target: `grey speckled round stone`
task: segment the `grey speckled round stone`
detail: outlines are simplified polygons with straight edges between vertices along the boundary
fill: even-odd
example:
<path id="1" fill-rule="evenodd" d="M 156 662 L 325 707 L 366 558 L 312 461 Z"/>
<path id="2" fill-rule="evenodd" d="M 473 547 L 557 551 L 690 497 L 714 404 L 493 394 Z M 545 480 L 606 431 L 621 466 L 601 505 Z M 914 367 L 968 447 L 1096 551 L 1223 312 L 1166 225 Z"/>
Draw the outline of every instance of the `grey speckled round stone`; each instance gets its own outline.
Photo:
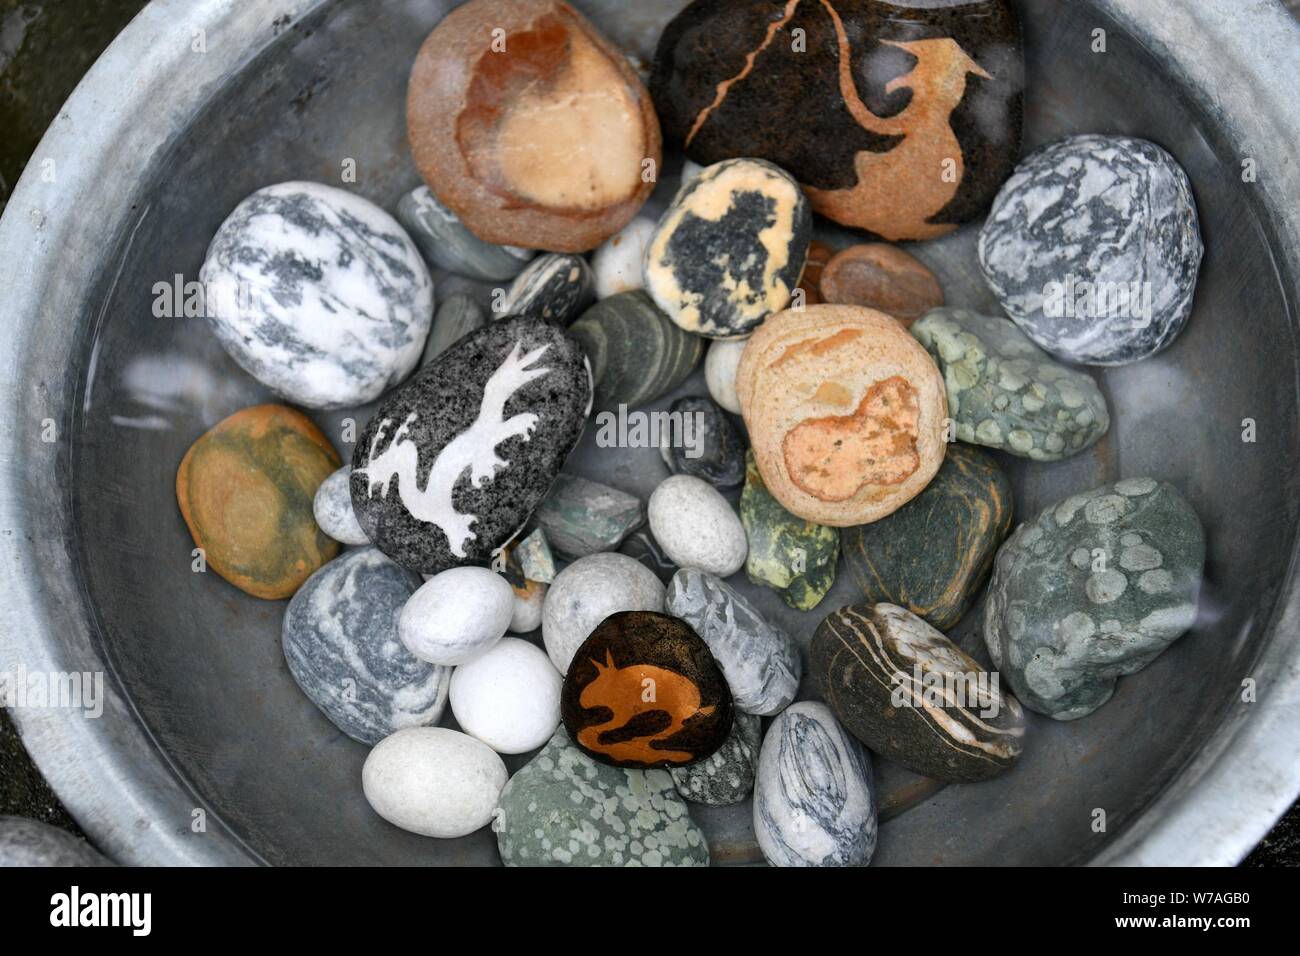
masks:
<path id="1" fill-rule="evenodd" d="M 452 212 L 439 202 L 427 186 L 421 186 L 399 200 L 396 212 L 398 220 L 405 226 L 428 262 L 445 270 L 479 280 L 498 281 L 510 280 L 517 276 L 536 255 L 535 251 L 508 246 L 497 246 L 479 239 Z"/>
<path id="2" fill-rule="evenodd" d="M 848 735 L 825 704 L 810 701 L 794 704 L 777 717 L 769 727 L 760 752 L 753 807 L 755 833 L 760 849 L 770 865 L 788 867 L 828 866 L 835 867 L 868 865 L 877 843 L 877 804 L 870 760 L 857 741 Z"/>
<path id="3" fill-rule="evenodd" d="M 582 433 L 591 402 L 590 373 L 581 347 L 561 330 L 539 319 L 511 318 L 495 322 L 461 339 L 381 405 L 358 439 L 352 462 L 351 493 L 358 520 L 372 543 L 406 568 L 432 574 L 460 565 L 487 565 L 498 549 L 515 537 L 547 492 Z"/>
<path id="4" fill-rule="evenodd" d="M 114 865 L 82 839 L 48 824 L 29 819 L 11 816 L 0 817 L 0 868 L 91 867 L 108 867 Z"/>
<path id="5" fill-rule="evenodd" d="M 1021 702 L 1031 709 L 1063 721 L 1086 716 L 1111 698 L 1117 678 L 1142 670 L 1194 624 L 1205 559 L 1205 535 L 1199 518 L 1174 486 L 1148 478 L 1132 478 L 1065 499 L 1018 529 L 998 553 L 985 612 L 985 637 L 992 659 Z"/>
<path id="6" fill-rule="evenodd" d="M 596 762 L 574 747 L 562 726 L 542 750 L 510 780 L 502 792 L 493 823 L 502 859 L 509 866 L 708 866 L 710 853 L 703 833 L 692 819 L 667 770 L 625 770 Z"/>
<path id="7" fill-rule="evenodd" d="M 594 277 L 586 260 L 580 256 L 566 254 L 548 253 L 537 258 L 514 280 L 501 303 L 499 312 L 504 316 L 524 316 L 543 319 L 566 326 L 574 321 L 590 303 L 593 295 Z"/>
<path id="8" fill-rule="evenodd" d="M 736 711 L 731 733 L 720 749 L 704 760 L 685 767 L 670 768 L 669 772 L 680 795 L 688 801 L 713 806 L 733 805 L 746 799 L 754 788 L 756 769 L 762 738 L 760 717 Z"/>
<path id="9" fill-rule="evenodd" d="M 743 712 L 766 716 L 774 715 L 787 706 L 797 694 L 802 670 L 799 649 L 788 635 L 765 620 L 747 600 L 718 577 L 695 569 L 684 568 L 675 574 L 668 586 L 665 605 L 667 612 L 687 622 L 705 642 L 720 666 L 731 690 L 736 707 Z"/>
<path id="10" fill-rule="evenodd" d="M 313 502 L 314 516 L 318 526 L 330 537 L 346 545 L 358 546 L 368 544 L 368 539 L 357 521 L 353 508 L 350 491 L 351 466 L 344 466 L 327 478 L 318 489 Z"/>
<path id="11" fill-rule="evenodd" d="M 1105 400 L 1091 376 L 1055 362 L 1010 321 L 958 309 L 934 309 L 911 327 L 911 334 L 932 354 L 943 373 L 956 440 L 1004 450 L 1014 455 L 1040 461 L 1065 459 L 1095 444 L 1108 431 L 1110 420 Z"/>
<path id="12" fill-rule="evenodd" d="M 421 583 L 419 576 L 401 569 L 373 547 L 348 552 L 325 566 L 305 582 L 287 606 L 282 631 L 283 650 L 291 673 L 301 689 L 338 728 L 352 738 L 372 746 L 399 729 L 434 724 L 442 716 L 452 669 L 429 664 L 414 657 L 398 639 L 397 622 L 402 608 Z"/>
<path id="13" fill-rule="evenodd" d="M 746 444 L 724 411 L 711 399 L 700 397 L 688 397 L 677 400 L 671 407 L 670 415 L 679 416 L 681 441 L 674 437 L 661 447 L 661 455 L 672 473 L 698 477 L 723 490 L 739 487 L 744 484 L 746 475 Z"/>
<path id="14" fill-rule="evenodd" d="M 241 202 L 221 226 L 210 245 L 200 273 L 211 328 L 227 352 L 248 373 L 289 401 L 310 408 L 330 409 L 367 404 L 404 379 L 417 366 L 433 316 L 434 288 L 429 272 L 412 240 L 393 218 L 369 201 L 341 189 L 310 182 L 290 182 L 262 188 Z"/>
<path id="15" fill-rule="evenodd" d="M 1120 365 L 1142 360 L 1167 347 L 1184 328 L 1190 315 L 1204 249 L 1190 180 L 1176 160 L 1164 149 L 1148 141 L 1127 137 L 1088 135 L 1069 138 L 1040 149 L 1023 161 L 999 193 L 979 239 L 979 257 L 987 281 L 1012 319 L 1038 344 L 1063 360 L 1093 365 Z"/>

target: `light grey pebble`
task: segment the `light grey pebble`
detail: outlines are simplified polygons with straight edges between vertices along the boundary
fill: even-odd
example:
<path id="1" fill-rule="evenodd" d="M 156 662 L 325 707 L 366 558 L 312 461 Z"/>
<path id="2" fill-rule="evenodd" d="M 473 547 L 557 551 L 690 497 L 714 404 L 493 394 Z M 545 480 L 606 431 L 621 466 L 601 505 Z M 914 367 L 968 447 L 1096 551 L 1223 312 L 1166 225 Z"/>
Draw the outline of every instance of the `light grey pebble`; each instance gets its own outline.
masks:
<path id="1" fill-rule="evenodd" d="M 617 553 L 601 553 L 578 559 L 559 573 L 547 592 L 543 608 L 542 632 L 546 649 L 557 670 L 566 675 L 573 656 L 595 628 L 610 615 L 622 611 L 649 611 L 664 613 L 664 584 L 648 569 L 633 558 Z"/>
<path id="2" fill-rule="evenodd" d="M 794 699 L 798 691 L 802 670 L 799 649 L 790 636 L 764 619 L 744 597 L 716 576 L 694 569 L 682 569 L 676 573 L 666 589 L 666 612 L 685 620 L 705 642 L 724 673 L 738 710 L 768 717 L 779 713 Z"/>
<path id="3" fill-rule="evenodd" d="M 460 275 L 487 281 L 505 281 L 516 277 L 536 255 L 535 251 L 511 246 L 498 246 L 479 239 L 446 207 L 433 194 L 427 186 L 421 186 L 401 198 L 397 208 L 397 218 L 408 230 L 425 258 L 430 264 Z"/>
<path id="4" fill-rule="evenodd" d="M 705 759 L 684 767 L 674 767 L 669 770 L 679 794 L 688 801 L 713 806 L 733 805 L 746 799 L 753 791 L 757 764 L 762 738 L 760 717 L 736 711 L 731 733 L 720 749 Z"/>
<path id="5" fill-rule="evenodd" d="M 368 544 L 368 538 L 360 526 L 353 509 L 350 488 L 351 466 L 347 465 L 335 472 L 320 485 L 314 500 L 313 510 L 317 525 L 330 537 L 346 545 L 358 546 Z"/>
<path id="6" fill-rule="evenodd" d="M 877 843 L 877 807 L 870 759 L 858 742 L 847 734 L 825 704 L 808 701 L 792 705 L 772 722 L 763 741 L 757 772 L 753 809 L 756 840 L 766 860 L 774 866 L 864 866 L 869 863 Z"/>
<path id="7" fill-rule="evenodd" d="M 724 578 L 735 573 L 744 565 L 748 550 L 746 532 L 736 512 L 718 490 L 702 479 L 685 475 L 674 475 L 661 482 L 652 494 L 648 506 L 648 518 L 651 530 L 669 558 L 680 567 L 696 568 Z"/>

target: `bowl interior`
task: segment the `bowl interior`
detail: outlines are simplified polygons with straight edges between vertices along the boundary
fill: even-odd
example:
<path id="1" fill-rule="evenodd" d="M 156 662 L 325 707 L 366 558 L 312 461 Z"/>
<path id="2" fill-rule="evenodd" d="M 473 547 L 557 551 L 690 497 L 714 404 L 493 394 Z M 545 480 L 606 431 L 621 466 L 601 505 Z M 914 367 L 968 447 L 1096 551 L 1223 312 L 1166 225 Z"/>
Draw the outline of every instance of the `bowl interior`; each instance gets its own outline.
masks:
<path id="1" fill-rule="evenodd" d="M 134 230 L 118 238 L 102 272 L 102 310 L 75 357 L 84 369 L 74 445 L 73 486 L 81 570 L 106 652 L 139 717 L 196 800 L 244 840 L 251 857 L 282 864 L 493 864 L 496 840 L 487 829 L 457 841 L 431 841 L 398 831 L 370 812 L 358 785 L 366 749 L 339 733 L 294 686 L 279 648 L 283 602 L 261 602 L 191 567 L 191 541 L 174 503 L 174 469 L 200 433 L 240 407 L 274 399 L 228 359 L 200 318 L 156 318 L 155 284 L 195 280 L 211 235 L 243 196 L 269 183 L 300 178 L 347 185 L 389 209 L 418 179 L 404 141 L 406 71 L 422 39 L 452 4 L 438 0 L 336 0 L 281 31 L 244 71 L 214 95 L 170 153 L 156 158 Z M 1097 373 L 1114 414 L 1108 438 L 1085 455 L 1051 466 L 1001 458 L 1016 488 L 1018 522 L 1067 494 L 1122 477 L 1150 475 L 1171 481 L 1187 493 L 1208 528 L 1209 560 L 1200 616 L 1194 630 L 1143 672 L 1121 681 L 1112 701 L 1087 719 L 1062 724 L 1031 714 L 1025 757 L 1011 772 L 989 783 L 941 788 L 877 759 L 883 816 L 878 863 L 1066 864 L 1094 857 L 1174 779 L 1236 699 L 1260 646 L 1294 543 L 1283 480 L 1297 462 L 1295 343 L 1285 293 L 1233 150 L 1143 48 L 1084 2 L 1022 0 L 1027 62 L 1027 149 L 1079 132 L 1125 133 L 1157 141 L 1180 159 L 1194 183 L 1208 249 L 1191 324 L 1171 349 L 1146 363 Z M 575 0 L 612 38 L 648 60 L 658 31 L 686 0 Z M 973 227 L 913 250 L 941 276 L 950 303 L 997 312 L 975 264 Z M 597 450 L 590 428 L 571 468 L 645 497 L 667 473 L 655 450 Z M 716 862 L 756 862 L 748 803 L 734 808 L 692 810 L 709 834 Z M 855 600 L 846 575 L 817 611 L 801 615 L 740 575 L 733 581 L 805 644 L 824 613 Z M 349 418 L 359 433 L 372 408 L 313 416 L 346 459 L 352 448 L 340 439 Z M 985 662 L 977 606 L 955 631 L 960 642 Z M 439 295 L 462 289 L 486 297 L 489 288 L 439 274 Z M 1092 30 L 1107 29 L 1107 52 L 1092 52 Z M 671 198 L 672 161 L 654 203 Z M 704 394 L 701 372 L 677 394 Z M 356 185 L 340 182 L 347 160 L 356 161 Z M 1255 421 L 1258 441 L 1242 442 L 1244 419 Z M 1093 830 L 1096 808 L 1106 810 L 1106 832 Z M 825 230 L 842 245 L 850 236 Z"/>

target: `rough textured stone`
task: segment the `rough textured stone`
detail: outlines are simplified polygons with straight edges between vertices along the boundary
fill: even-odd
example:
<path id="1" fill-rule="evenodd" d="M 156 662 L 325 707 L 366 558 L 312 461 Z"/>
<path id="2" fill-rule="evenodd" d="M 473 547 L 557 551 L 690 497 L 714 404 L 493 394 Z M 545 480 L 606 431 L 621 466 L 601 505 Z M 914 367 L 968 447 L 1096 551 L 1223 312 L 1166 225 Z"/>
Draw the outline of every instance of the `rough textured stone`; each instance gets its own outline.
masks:
<path id="1" fill-rule="evenodd" d="M 282 646 L 289 670 L 299 687 L 345 735 L 372 746 L 401 728 L 436 724 L 445 707 L 451 670 L 416 659 L 398 639 L 398 619 L 404 605 L 421 584 L 418 576 L 397 566 L 373 547 L 348 552 L 314 574 L 289 602 L 282 626 Z"/>
<path id="2" fill-rule="evenodd" d="M 535 255 L 533 250 L 510 246 L 500 246 L 484 242 L 472 233 L 447 207 L 440 203 L 427 186 L 421 186 L 399 200 L 396 212 L 397 218 L 407 230 L 429 264 L 457 274 L 484 281 L 506 281 L 518 275 Z"/>
<path id="3" fill-rule="evenodd" d="M 874 752 L 932 779 L 955 783 L 985 780 L 1008 770 L 1022 752 L 1026 721 L 1017 700 L 1001 692 L 997 675 L 987 674 L 972 658 L 919 617 L 893 604 L 846 607 L 829 615 L 815 631 L 810 650 L 811 672 L 838 720 Z"/>
<path id="4" fill-rule="evenodd" d="M 973 0 L 963 3 L 872 0 L 696 0 L 665 28 L 656 55 L 651 87 L 668 142 L 684 144 L 688 157 L 705 164 L 740 155 L 770 160 L 800 179 L 816 211 L 838 222 L 896 240 L 934 239 L 979 216 L 1011 171 L 1019 151 L 1022 119 L 1023 59 L 1017 15 L 1008 0 Z"/>
<path id="5" fill-rule="evenodd" d="M 759 717 L 736 711 L 731 734 L 720 749 L 704 760 L 684 767 L 674 767 L 669 770 L 678 793 L 689 802 L 713 806 L 733 805 L 746 799 L 753 791 L 758 758 L 762 740 L 761 721 Z"/>
<path id="6" fill-rule="evenodd" d="M 244 409 L 223 420 L 197 440 L 183 458 L 176 476 L 177 502 L 196 546 L 203 550 L 207 566 L 233 585 L 254 596 L 271 600 L 289 597 L 314 572 L 339 553 L 339 544 L 318 527 L 314 513 L 314 499 L 321 485 L 341 464 L 327 438 L 303 414 L 281 405 L 264 405 Z"/>
<path id="7" fill-rule="evenodd" d="M 708 866 L 710 853 L 704 835 L 691 819 L 685 803 L 679 798 L 668 771 L 624 769 L 597 763 L 572 744 L 566 730 L 561 726 L 543 750 L 511 778 L 502 793 L 493 824 L 502 859 L 507 866 Z"/>
<path id="8" fill-rule="evenodd" d="M 773 716 L 785 708 L 797 695 L 802 671 L 799 649 L 787 633 L 766 621 L 743 596 L 717 577 L 694 569 L 681 569 L 671 580 L 666 593 L 666 610 L 686 622 L 706 643 L 724 674 L 738 710 L 762 716 Z"/>
<path id="9" fill-rule="evenodd" d="M 340 408 L 370 403 L 409 375 L 419 361 L 433 316 L 434 286 L 415 244 L 391 215 L 358 195 L 313 182 L 290 182 L 259 189 L 234 209 L 212 240 L 200 273 L 210 327 L 227 352 L 245 371 L 289 401 L 310 408 Z"/>
<path id="10" fill-rule="evenodd" d="M 868 865 L 877 842 L 877 804 L 870 760 L 857 741 L 847 734 L 826 705 L 815 702 L 795 703 L 776 718 L 769 727 L 760 752 L 753 806 L 755 835 L 760 849 L 770 865 L 786 867 L 836 867 Z"/>
<path id="11" fill-rule="evenodd" d="M 640 611 L 618 612 L 603 620 L 577 650 L 565 676 L 561 697 L 561 717 L 575 745 L 595 760 L 616 766 L 642 768 L 683 766 L 705 758 L 722 746 L 731 730 L 734 708 L 726 679 L 704 641 L 685 622 L 665 614 Z"/>
<path id="12" fill-rule="evenodd" d="M 659 307 L 684 330 L 717 339 L 743 338 L 753 332 L 766 317 L 787 307 L 802 274 L 812 231 L 812 214 L 803 193 L 788 174 L 770 163 L 739 158 L 710 167 L 682 188 L 659 224 L 646 255 L 645 288 Z"/>
<path id="13" fill-rule="evenodd" d="M 1188 322 L 1204 250 L 1195 200 L 1187 174 L 1169 152 L 1150 142 L 1132 137 L 1088 135 L 1072 137 L 1045 147 L 1023 161 L 1001 191 L 980 235 L 979 256 L 985 276 L 1007 313 L 1038 345 L 1065 361 L 1097 365 L 1120 365 L 1142 360 L 1169 346 Z"/>
<path id="14" fill-rule="evenodd" d="M 533 520 L 544 532 L 556 551 L 569 557 L 578 558 L 601 552 L 616 550 L 628 533 L 646 523 L 646 505 L 638 498 L 603 484 L 561 472 L 533 516 Z"/>
<path id="15" fill-rule="evenodd" d="M 569 331 L 582 344 L 591 363 L 595 391 L 594 408 L 602 410 L 616 410 L 621 404 L 631 408 L 650 403 L 678 387 L 698 365 L 704 353 L 704 340 L 679 328 L 640 290 L 613 295 L 601 301 L 586 311 Z"/>
<path id="16" fill-rule="evenodd" d="M 985 613 L 985 637 L 992 659 L 1021 702 L 1031 709 L 1063 721 L 1088 715 L 1107 701 L 1114 691 L 1116 679 L 1143 669 L 1194 624 L 1205 559 L 1205 535 L 1194 511 L 1176 487 L 1150 478 L 1131 478 L 1065 499 L 1019 528 L 998 552 Z"/>
<path id="17" fill-rule="evenodd" d="M 501 313 L 506 316 L 523 316 L 542 319 L 567 327 L 591 302 L 593 281 L 590 268 L 585 259 L 577 255 L 547 254 L 532 261 L 525 270 L 516 277 L 501 303 Z"/>
<path id="18" fill-rule="evenodd" d="M 834 256 L 821 272 L 820 293 L 824 302 L 868 307 L 890 315 L 909 326 L 930 310 L 944 305 L 944 295 L 937 279 L 927 267 L 912 255 L 894 246 L 880 243 L 852 246 Z"/>
<path id="19" fill-rule="evenodd" d="M 648 506 L 648 518 L 651 530 L 667 556 L 680 567 L 692 567 L 723 577 L 736 573 L 744 564 L 747 554 L 746 532 L 730 503 L 711 485 L 701 479 L 683 475 L 675 475 L 662 481 L 652 494 Z"/>
<path id="20" fill-rule="evenodd" d="M 697 477 L 722 490 L 738 487 L 744 483 L 746 446 L 739 432 L 716 403 L 704 397 L 686 397 L 673 402 L 669 413 L 679 417 L 683 424 L 683 442 L 661 445 L 661 455 L 672 473 Z"/>
<path id="21" fill-rule="evenodd" d="M 359 438 L 353 457 L 352 498 L 359 522 L 372 542 L 401 565 L 430 574 L 463 564 L 486 564 L 497 550 L 516 535 L 545 494 L 580 437 L 591 405 L 590 376 L 581 348 L 560 330 L 540 319 L 514 318 L 497 321 L 462 339 L 381 405 Z"/>
<path id="22" fill-rule="evenodd" d="M 545 584 L 551 583 L 557 574 L 554 558 L 547 537 L 542 529 L 538 528 L 525 537 L 512 551 L 513 558 L 518 562 L 521 574 L 527 580 Z"/>
<path id="23" fill-rule="evenodd" d="M 943 373 L 957 440 L 987 446 L 1040 462 L 1065 459 L 1095 444 L 1108 431 L 1110 419 L 1106 402 L 1095 382 L 1087 374 L 1058 364 L 1028 339 L 1012 322 L 963 310 L 945 308 L 931 312 L 912 327 L 911 333 L 931 352 Z"/>
<path id="24" fill-rule="evenodd" d="M 427 341 L 421 362 L 422 367 L 428 365 L 439 357 L 452 345 L 463 337 L 487 324 L 489 320 L 486 312 L 473 300 L 464 294 L 454 294 L 446 299 L 437 309 L 432 330 Z"/>
<path id="25" fill-rule="evenodd" d="M 788 512 L 768 491 L 750 453 L 747 457 L 746 481 L 740 504 L 740 516 L 748 537 L 749 549 L 745 569 L 750 580 L 778 591 L 789 606 L 799 610 L 811 610 L 819 604 L 834 583 L 840 550 L 841 534 L 839 530 L 804 520 Z"/>
<path id="26" fill-rule="evenodd" d="M 1010 531 L 1014 507 L 1011 484 L 991 457 L 967 445 L 951 445 L 944 463 L 934 480 L 918 497 L 893 514 L 873 524 L 844 529 L 842 540 L 845 564 L 867 604 L 888 603 L 903 606 L 943 632 L 952 628 L 966 613 L 989 574 L 996 551 Z"/>

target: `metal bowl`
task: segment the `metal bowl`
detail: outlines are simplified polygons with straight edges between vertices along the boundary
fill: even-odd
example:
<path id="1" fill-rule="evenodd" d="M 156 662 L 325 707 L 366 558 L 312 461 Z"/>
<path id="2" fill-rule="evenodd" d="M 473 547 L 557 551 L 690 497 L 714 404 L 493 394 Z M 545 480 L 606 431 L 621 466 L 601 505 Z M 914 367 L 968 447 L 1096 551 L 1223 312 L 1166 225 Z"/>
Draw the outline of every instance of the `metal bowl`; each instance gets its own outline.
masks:
<path id="1" fill-rule="evenodd" d="M 344 160 L 356 160 L 358 190 L 389 208 L 417 179 L 403 139 L 406 69 L 424 36 L 452 4 L 442 0 L 154 0 L 104 55 L 52 125 L 0 222 L 0 415 L 0 673 L 105 672 L 107 698 L 99 720 L 64 707 L 15 711 L 26 747 L 85 830 L 108 854 L 125 863 L 492 863 L 498 858 L 488 830 L 457 841 L 431 841 L 393 829 L 368 810 L 358 784 L 365 749 L 338 733 L 293 685 L 279 648 L 282 603 L 262 603 L 191 567 L 191 542 L 173 501 L 174 469 L 191 441 L 230 412 L 269 397 L 227 358 L 200 319 L 154 317 L 155 283 L 195 279 L 207 242 L 227 213 L 254 188 L 290 178 L 339 182 Z M 1297 355 L 1292 295 L 1300 269 L 1300 167 L 1286 159 L 1300 138 L 1300 77 L 1293 71 L 1300 31 L 1281 5 L 1220 0 L 1022 0 L 1028 62 L 1028 147 L 1074 132 L 1134 133 L 1162 143 L 1180 159 L 1194 182 L 1209 250 L 1190 327 L 1170 350 L 1150 361 L 1100 374 L 1116 419 L 1108 438 L 1089 454 L 1051 467 L 1009 461 L 1021 520 L 1062 495 L 1124 476 L 1152 474 L 1180 485 L 1208 525 L 1208 580 L 1197 626 L 1092 716 L 1070 724 L 1033 717 L 1024 759 L 994 782 L 940 789 L 893 767 L 880 767 L 885 816 L 877 863 L 1236 863 L 1300 792 L 1300 594 L 1293 565 L 1297 526 Z M 576 0 L 611 37 L 648 59 L 659 29 L 686 0 Z M 951 302 L 995 309 L 975 266 L 973 229 L 917 250 L 942 277 Z M 644 496 L 665 473 L 655 451 L 598 451 L 588 436 L 576 459 L 579 469 Z M 757 860 L 746 806 L 698 813 L 719 863 Z M 770 592 L 754 590 L 763 608 L 806 640 L 822 615 L 792 613 Z M 337 439 L 343 417 L 364 423 L 368 409 L 316 418 Z M 967 647 L 980 646 L 976 611 L 957 633 Z M 821 608 L 826 611 L 853 599 L 844 579 Z M 1242 442 L 1246 418 L 1255 420 L 1259 440 Z M 1258 181 L 1243 182 L 1243 161 L 1255 160 Z M 1095 30 L 1105 30 L 1105 53 L 1094 52 Z M 1242 701 L 1246 680 L 1254 680 L 1255 703 Z"/>

